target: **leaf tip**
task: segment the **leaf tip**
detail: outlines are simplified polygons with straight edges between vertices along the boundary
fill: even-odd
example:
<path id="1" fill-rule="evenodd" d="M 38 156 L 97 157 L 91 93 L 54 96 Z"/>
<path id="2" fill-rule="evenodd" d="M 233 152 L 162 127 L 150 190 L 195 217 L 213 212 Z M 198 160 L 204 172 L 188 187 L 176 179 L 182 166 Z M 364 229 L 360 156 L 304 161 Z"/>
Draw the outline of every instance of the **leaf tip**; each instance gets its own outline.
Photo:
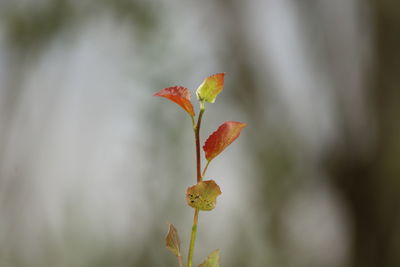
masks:
<path id="1" fill-rule="evenodd" d="M 203 263 L 198 266 L 199 267 L 219 267 L 220 265 L 220 249 L 216 249 L 218 250 L 214 250 L 206 259 Z"/>

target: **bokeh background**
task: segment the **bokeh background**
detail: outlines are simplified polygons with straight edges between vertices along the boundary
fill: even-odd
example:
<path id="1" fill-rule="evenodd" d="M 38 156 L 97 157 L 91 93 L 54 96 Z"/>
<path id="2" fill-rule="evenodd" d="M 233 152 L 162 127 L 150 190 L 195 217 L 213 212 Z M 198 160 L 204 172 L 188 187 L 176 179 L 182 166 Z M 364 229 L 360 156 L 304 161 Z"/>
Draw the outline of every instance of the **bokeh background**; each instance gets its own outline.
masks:
<path id="1" fill-rule="evenodd" d="M 173 0 L 0 0 L 0 267 L 80 267 L 177 266 L 176 258 L 165 249 L 164 239 L 168 221 L 178 228 L 186 257 L 193 212 L 184 202 L 184 190 L 195 182 L 194 144 L 190 118 L 177 106 L 164 99 L 152 97 L 153 92 L 172 85 L 182 85 L 195 90 L 205 77 L 216 72 L 227 72 L 225 88 L 213 105 L 207 105 L 202 131 L 203 140 L 225 120 L 236 120 L 248 123 L 240 138 L 209 166 L 208 175 L 219 183 L 223 192 L 214 211 L 201 213 L 194 262 L 199 264 L 212 250 L 221 248 L 221 266 L 238 267 L 399 267 L 400 261 L 400 2 L 393 0 L 221 0 L 217 1 Z"/>

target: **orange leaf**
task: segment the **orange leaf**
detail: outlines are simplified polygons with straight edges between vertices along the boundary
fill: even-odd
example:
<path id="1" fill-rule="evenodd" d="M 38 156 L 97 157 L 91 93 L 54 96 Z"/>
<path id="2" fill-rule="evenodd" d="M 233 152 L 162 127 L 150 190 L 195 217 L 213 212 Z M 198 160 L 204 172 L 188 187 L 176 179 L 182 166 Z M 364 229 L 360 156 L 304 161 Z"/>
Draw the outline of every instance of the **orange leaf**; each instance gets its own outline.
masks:
<path id="1" fill-rule="evenodd" d="M 181 86 L 173 86 L 175 87 L 171 87 L 165 88 L 154 94 L 154 96 L 159 96 L 164 97 L 174 102 L 182 107 L 185 111 L 189 113 L 189 115 L 193 116 L 195 115 L 194 111 L 193 106 L 190 100 L 190 93 L 189 89 L 186 88 Z"/>
<path id="2" fill-rule="evenodd" d="M 241 131 L 247 124 L 233 121 L 229 121 L 224 123 L 213 133 L 207 139 L 203 148 L 205 152 L 206 160 L 210 161 L 214 158 L 219 154 L 237 138 L 239 137 Z"/>

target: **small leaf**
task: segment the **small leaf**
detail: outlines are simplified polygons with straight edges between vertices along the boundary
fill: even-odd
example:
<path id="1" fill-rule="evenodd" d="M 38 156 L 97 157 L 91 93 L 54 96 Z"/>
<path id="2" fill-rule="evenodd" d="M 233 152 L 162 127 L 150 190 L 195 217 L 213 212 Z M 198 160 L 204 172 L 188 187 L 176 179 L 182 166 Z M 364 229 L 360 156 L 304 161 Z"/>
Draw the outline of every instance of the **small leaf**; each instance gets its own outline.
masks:
<path id="1" fill-rule="evenodd" d="M 169 224 L 169 229 L 166 238 L 166 245 L 169 250 L 175 255 L 178 257 L 180 257 L 181 256 L 180 251 L 180 241 L 176 228 L 171 224 Z"/>
<path id="2" fill-rule="evenodd" d="M 171 87 L 165 88 L 154 94 L 154 96 L 159 96 L 164 97 L 176 103 L 182 107 L 185 111 L 189 113 L 189 115 L 193 116 L 195 115 L 194 111 L 193 106 L 190 100 L 190 93 L 189 89 L 186 88 L 181 86 L 173 86 L 175 87 Z"/>
<path id="3" fill-rule="evenodd" d="M 208 137 L 203 148 L 205 152 L 206 160 L 210 161 L 218 155 L 237 138 L 239 137 L 241 131 L 247 124 L 233 121 L 228 121 L 219 126 L 217 130 Z"/>
<path id="4" fill-rule="evenodd" d="M 201 101 L 206 101 L 212 103 L 214 103 L 217 96 L 223 89 L 224 83 L 224 73 L 219 73 L 208 77 L 203 82 L 198 88 L 196 92 L 197 98 Z"/>
<path id="5" fill-rule="evenodd" d="M 186 198 L 188 205 L 194 208 L 197 208 L 201 210 L 209 211 L 215 208 L 216 204 L 216 199 L 221 193 L 219 186 L 212 179 L 207 181 L 202 181 L 193 186 L 188 188 L 186 194 Z"/>
<path id="6" fill-rule="evenodd" d="M 213 251 L 202 264 L 201 264 L 197 267 L 218 267 L 220 266 L 219 261 L 220 263 L 220 255 L 219 257 L 220 250 L 218 249 L 214 251 Z"/>

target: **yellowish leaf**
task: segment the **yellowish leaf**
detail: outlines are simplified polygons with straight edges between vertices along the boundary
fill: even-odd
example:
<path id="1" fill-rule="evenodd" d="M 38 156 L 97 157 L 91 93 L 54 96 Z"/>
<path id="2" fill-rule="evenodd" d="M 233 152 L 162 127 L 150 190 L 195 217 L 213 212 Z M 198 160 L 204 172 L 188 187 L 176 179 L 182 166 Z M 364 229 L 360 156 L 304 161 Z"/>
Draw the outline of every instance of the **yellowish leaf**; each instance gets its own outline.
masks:
<path id="1" fill-rule="evenodd" d="M 204 101 L 212 103 L 214 103 L 217 96 L 223 89 L 224 83 L 224 73 L 220 73 L 209 76 L 203 82 L 198 88 L 196 92 L 197 97 L 200 101 Z"/>
<path id="2" fill-rule="evenodd" d="M 207 181 L 201 181 L 195 185 L 188 188 L 186 194 L 186 198 L 188 205 L 194 208 L 201 209 L 199 210 L 209 211 L 215 208 L 216 204 L 216 199 L 221 193 L 219 186 L 212 179 Z"/>

